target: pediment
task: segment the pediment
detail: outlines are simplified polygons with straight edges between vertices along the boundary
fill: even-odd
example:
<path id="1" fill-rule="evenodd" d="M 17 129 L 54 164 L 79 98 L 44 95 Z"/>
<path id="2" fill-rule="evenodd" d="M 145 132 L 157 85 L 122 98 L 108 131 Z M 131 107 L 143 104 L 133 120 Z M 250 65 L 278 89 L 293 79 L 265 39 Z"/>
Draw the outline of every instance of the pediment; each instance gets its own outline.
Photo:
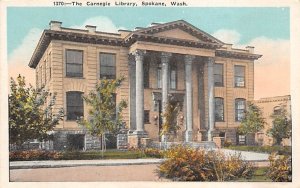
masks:
<path id="1" fill-rule="evenodd" d="M 155 36 L 171 38 L 186 40 L 198 41 L 202 41 L 200 39 L 178 28 L 174 29 L 173 29 L 160 32 L 152 34 Z"/>
<path id="2" fill-rule="evenodd" d="M 136 34 L 142 34 L 156 36 L 170 38 L 174 38 L 178 39 L 194 41 L 199 42 L 205 42 L 217 44 L 224 44 L 223 42 L 219 40 L 207 33 L 194 26 L 183 20 L 177 20 L 179 21 L 170 22 L 162 24 L 157 24 L 153 26 L 146 28 L 140 29 L 134 32 Z"/>

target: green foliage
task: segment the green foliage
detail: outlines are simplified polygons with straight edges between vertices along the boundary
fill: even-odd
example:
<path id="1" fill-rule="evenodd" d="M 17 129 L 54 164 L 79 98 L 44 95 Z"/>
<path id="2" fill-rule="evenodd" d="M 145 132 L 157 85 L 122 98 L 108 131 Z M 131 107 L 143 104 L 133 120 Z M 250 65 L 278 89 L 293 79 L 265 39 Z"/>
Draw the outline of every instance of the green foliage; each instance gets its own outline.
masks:
<path id="1" fill-rule="evenodd" d="M 165 153 L 166 160 L 159 166 L 159 172 L 161 176 L 172 179 L 176 181 L 227 181 L 234 180 L 240 178 L 250 178 L 253 174 L 253 168 L 251 164 L 246 162 L 242 161 L 240 156 L 226 156 L 220 152 L 213 152 L 215 151 L 208 152 L 204 150 L 197 150 L 180 146 L 172 148 Z"/>
<path id="2" fill-rule="evenodd" d="M 90 106 L 88 119 L 80 119 L 78 122 L 79 125 L 85 127 L 90 134 L 94 136 L 101 137 L 102 139 L 101 144 L 102 142 L 102 156 L 104 151 L 106 148 L 106 141 L 105 134 L 110 133 L 115 134 L 119 129 L 122 124 L 122 109 L 127 108 L 127 104 L 125 100 L 121 100 L 117 105 L 116 102 L 116 96 L 115 94 L 117 90 L 121 85 L 125 78 L 123 77 L 116 79 L 103 79 L 98 83 L 96 84 L 95 91 L 91 91 L 87 96 L 83 96 L 84 101 Z"/>
<path id="3" fill-rule="evenodd" d="M 267 177 L 271 179 L 272 181 L 277 182 L 291 182 L 292 180 L 292 157 L 290 156 L 277 156 L 273 154 L 274 155 L 270 155 L 269 159 L 270 163 L 270 165 L 269 169 L 267 173 Z"/>
<path id="4" fill-rule="evenodd" d="M 248 102 L 247 105 L 247 110 L 246 110 L 244 118 L 242 119 L 240 127 L 238 129 L 239 134 L 243 134 L 244 135 L 252 133 L 255 133 L 263 129 L 266 122 L 262 115 L 262 113 L 259 107 L 256 105 L 250 102 Z"/>
<path id="5" fill-rule="evenodd" d="M 163 114 L 162 113 L 163 121 L 161 132 L 161 135 L 164 135 L 170 133 L 175 133 L 176 135 L 177 130 L 181 128 L 180 127 L 177 122 L 178 116 L 180 109 L 179 103 L 175 101 L 172 100 L 172 98 L 169 98 L 168 101 L 165 106 L 165 110 Z"/>
<path id="6" fill-rule="evenodd" d="M 122 81 L 124 81 L 124 77 L 122 77 L 114 80 L 102 79 L 99 84 L 96 85 L 95 91 L 91 91 L 87 96 L 83 96 L 84 101 L 90 106 L 89 112 L 89 118 L 86 120 L 82 119 L 78 121 L 79 125 L 83 125 L 88 130 L 91 135 L 96 136 L 100 136 L 107 132 L 114 133 L 122 123 L 122 110 L 127 107 L 126 101 L 122 100 L 116 105 L 115 96 L 116 91 L 121 85 Z"/>
<path id="7" fill-rule="evenodd" d="M 284 138 L 290 138 L 292 133 L 292 122 L 291 118 L 288 118 L 287 112 L 285 106 L 281 105 L 279 110 L 275 112 L 271 115 L 272 120 L 272 124 L 273 124 L 272 128 L 268 130 L 268 135 L 272 136 L 275 140 L 275 144 L 277 145 L 281 145 L 280 144 Z"/>
<path id="8" fill-rule="evenodd" d="M 270 153 L 270 154 L 275 152 L 279 154 L 280 155 L 291 155 L 292 152 L 291 147 L 292 146 L 229 146 L 225 148 L 230 149 L 244 151 L 250 151 L 266 153 Z"/>
<path id="9" fill-rule="evenodd" d="M 9 160 L 12 161 L 22 161 L 39 160 L 56 160 L 61 158 L 62 157 L 62 153 L 60 152 L 52 151 L 34 150 L 29 150 L 25 151 L 14 151 L 9 153 Z"/>
<path id="10" fill-rule="evenodd" d="M 105 159 L 127 159 L 150 158 L 162 158 L 163 154 L 163 152 L 158 150 L 152 149 L 154 150 L 142 150 L 137 149 L 128 151 L 112 150 L 108 150 L 103 154 L 102 152 L 98 151 L 68 151 L 62 152 L 52 151 L 32 150 L 22 151 L 18 151 L 10 152 L 9 157 L 11 162 L 12 161 L 22 161 L 27 160 L 25 161 L 40 160 L 82 160 Z"/>
<path id="11" fill-rule="evenodd" d="M 53 108 L 55 101 L 56 94 L 52 94 L 42 88 L 38 89 L 34 89 L 30 84 L 29 87 L 26 86 L 25 77 L 18 75 L 16 82 L 12 77 L 10 83 L 10 93 L 8 97 L 9 103 L 9 138 L 10 144 L 15 144 L 19 146 L 25 142 L 31 139 L 47 140 L 50 139 L 49 133 L 59 122 L 63 117 L 64 115 L 62 109 L 57 113 L 53 113 Z"/>

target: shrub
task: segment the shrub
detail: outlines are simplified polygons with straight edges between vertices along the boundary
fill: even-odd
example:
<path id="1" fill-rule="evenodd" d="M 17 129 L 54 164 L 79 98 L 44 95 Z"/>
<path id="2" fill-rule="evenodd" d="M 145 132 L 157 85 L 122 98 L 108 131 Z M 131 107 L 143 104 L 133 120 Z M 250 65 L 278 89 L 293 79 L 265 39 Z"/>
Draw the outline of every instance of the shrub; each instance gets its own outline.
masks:
<path id="1" fill-rule="evenodd" d="M 61 158 L 62 154 L 59 152 L 52 151 L 34 150 L 29 150 L 27 151 L 14 151 L 9 153 L 9 159 L 12 161 L 19 161 L 36 160 L 56 160 Z"/>
<path id="2" fill-rule="evenodd" d="M 146 157 L 162 158 L 164 157 L 164 152 L 165 151 L 154 148 L 145 148 L 143 151 Z"/>
<path id="3" fill-rule="evenodd" d="M 267 173 L 267 177 L 271 179 L 272 181 L 277 182 L 291 182 L 292 180 L 292 157 L 290 156 L 276 156 L 275 154 L 271 154 L 269 158 L 270 163 L 270 167 Z"/>
<path id="4" fill-rule="evenodd" d="M 232 145 L 232 141 L 229 139 L 225 139 L 224 143 L 224 147 L 228 147 Z"/>
<path id="5" fill-rule="evenodd" d="M 180 146 L 178 146 L 166 151 L 165 156 L 168 159 L 162 163 L 159 167 L 158 171 L 162 177 L 170 178 L 176 181 L 227 181 L 232 180 L 243 177 L 248 178 L 252 176 L 254 170 L 251 164 L 241 160 L 240 156 L 233 156 L 225 157 L 224 153 L 218 152 L 207 152 L 203 150 L 197 150 Z"/>

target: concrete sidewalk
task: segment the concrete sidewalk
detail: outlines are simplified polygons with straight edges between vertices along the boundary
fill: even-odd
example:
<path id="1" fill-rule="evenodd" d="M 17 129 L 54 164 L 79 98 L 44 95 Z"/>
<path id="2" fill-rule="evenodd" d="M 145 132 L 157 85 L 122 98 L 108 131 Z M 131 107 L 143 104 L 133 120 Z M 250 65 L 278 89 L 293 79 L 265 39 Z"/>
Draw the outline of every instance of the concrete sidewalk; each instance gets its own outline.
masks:
<path id="1" fill-rule="evenodd" d="M 34 161 L 16 161 L 10 162 L 10 169 L 22 169 L 43 168 L 56 168 L 66 167 L 87 166 L 111 166 L 132 165 L 142 165 L 153 164 L 157 164 L 161 163 L 164 159 L 113 159 L 109 160 L 62 160 Z"/>

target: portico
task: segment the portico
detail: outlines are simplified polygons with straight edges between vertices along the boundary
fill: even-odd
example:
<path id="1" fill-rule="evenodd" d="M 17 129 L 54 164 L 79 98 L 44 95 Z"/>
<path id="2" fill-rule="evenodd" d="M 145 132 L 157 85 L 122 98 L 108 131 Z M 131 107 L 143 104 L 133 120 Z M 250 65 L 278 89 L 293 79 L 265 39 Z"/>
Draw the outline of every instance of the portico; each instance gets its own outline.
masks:
<path id="1" fill-rule="evenodd" d="M 207 125 L 202 125 L 202 128 L 206 129 L 207 138 L 210 142 L 212 139 L 212 132 L 214 129 L 214 82 L 213 63 L 214 57 L 209 55 L 213 55 L 215 54 L 205 49 L 203 53 L 199 50 L 189 51 L 189 49 L 185 49 L 186 54 L 178 53 L 179 51 L 183 52 L 180 46 L 174 46 L 171 48 L 167 48 L 161 49 L 167 51 L 160 51 L 150 50 L 153 45 L 152 43 L 148 48 L 144 42 L 142 46 L 136 44 L 135 48 L 131 48 L 130 63 L 130 83 L 136 86 L 134 90 L 130 88 L 130 108 L 131 106 L 130 112 L 135 114 L 136 118 L 131 118 L 131 126 L 132 134 L 138 137 L 144 138 L 147 134 L 145 128 L 144 113 L 145 99 L 144 95 L 146 94 L 144 86 L 144 63 L 145 57 L 151 57 L 156 56 L 157 62 L 152 61 L 148 62 L 154 68 L 158 62 L 161 66 L 161 88 L 152 87 L 151 89 L 157 91 L 161 96 L 160 100 L 161 104 L 161 112 L 164 113 L 166 104 L 168 101 L 168 95 L 176 93 L 182 93 L 183 99 L 183 134 L 182 141 L 187 142 L 196 141 L 193 137 L 197 134 L 196 129 L 201 130 L 200 123 L 194 124 L 194 122 L 201 122 L 194 120 L 193 115 L 194 113 L 193 98 L 199 99 L 198 93 L 193 91 L 193 89 L 199 90 L 197 88 L 193 88 L 193 83 L 198 84 L 199 80 L 193 80 L 194 71 L 199 72 L 200 70 L 193 70 L 193 67 L 208 67 L 207 72 L 207 78 L 203 79 L 208 81 L 205 84 L 209 89 L 205 95 L 209 96 L 208 113 L 209 120 Z M 184 87 L 180 90 L 170 89 L 170 63 L 175 60 L 178 63 L 183 64 L 183 77 L 180 78 L 184 83 Z M 204 87 L 200 92 L 205 92 Z M 193 96 L 194 92 L 198 96 Z M 202 104 L 206 104 L 204 100 Z M 132 60 L 136 60 L 133 63 Z M 162 114 L 158 114 L 159 117 Z"/>

